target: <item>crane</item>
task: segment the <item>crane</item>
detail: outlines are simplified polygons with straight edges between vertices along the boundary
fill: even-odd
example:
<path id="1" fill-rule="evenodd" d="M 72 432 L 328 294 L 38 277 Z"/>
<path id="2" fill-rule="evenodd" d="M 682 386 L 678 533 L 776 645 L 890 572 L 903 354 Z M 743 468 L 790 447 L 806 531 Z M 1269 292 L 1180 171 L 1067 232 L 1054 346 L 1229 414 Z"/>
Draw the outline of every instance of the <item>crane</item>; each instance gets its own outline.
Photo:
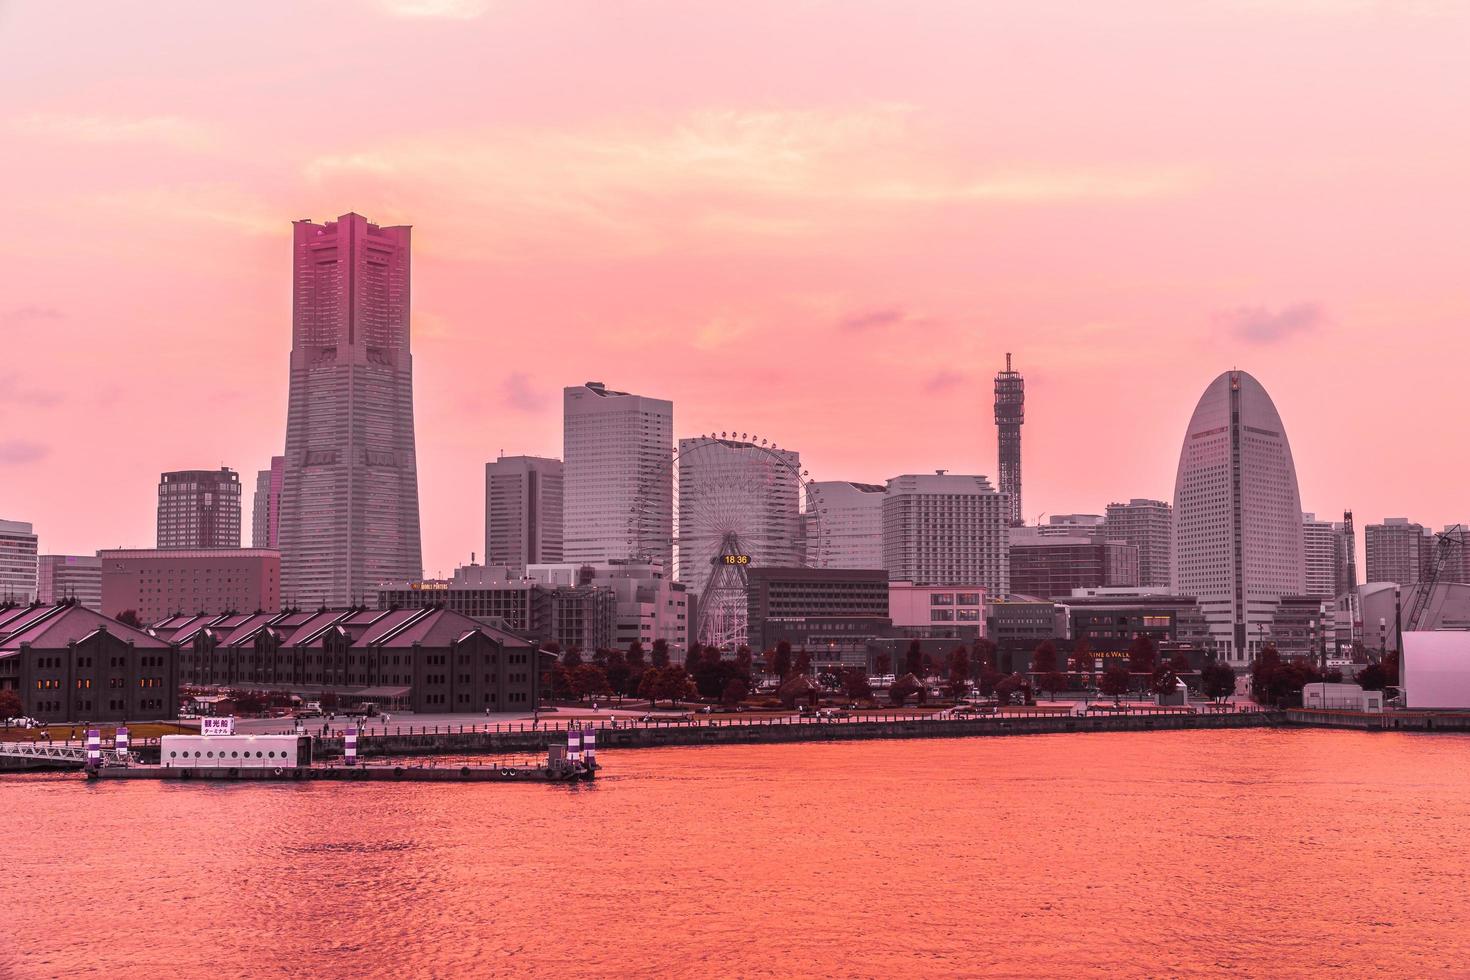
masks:
<path id="1" fill-rule="evenodd" d="M 1406 632 L 1419 629 L 1423 617 L 1428 608 L 1434 589 L 1450 557 L 1460 549 L 1465 531 L 1463 524 L 1455 524 L 1436 536 L 1435 549 L 1427 565 L 1426 573 L 1416 585 L 1411 605 L 1403 627 Z"/>

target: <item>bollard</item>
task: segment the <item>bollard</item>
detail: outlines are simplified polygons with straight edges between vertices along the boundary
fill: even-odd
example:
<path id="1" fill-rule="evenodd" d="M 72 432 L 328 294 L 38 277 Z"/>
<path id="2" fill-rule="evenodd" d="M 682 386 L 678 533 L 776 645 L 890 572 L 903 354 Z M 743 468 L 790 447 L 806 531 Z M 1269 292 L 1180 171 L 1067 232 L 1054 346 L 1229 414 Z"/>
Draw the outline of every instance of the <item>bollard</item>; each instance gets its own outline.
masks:
<path id="1" fill-rule="evenodd" d="M 119 726 L 115 732 L 115 748 L 118 755 L 122 761 L 126 762 L 129 754 L 129 733 L 127 728 L 123 726 Z"/>
<path id="2" fill-rule="evenodd" d="M 98 729 L 89 729 L 86 738 L 87 767 L 94 770 L 100 767 L 101 760 L 100 733 Z"/>
<path id="3" fill-rule="evenodd" d="M 348 766 L 355 766 L 357 759 L 357 735 L 353 732 L 348 731 L 344 735 L 344 742 L 345 764 Z"/>

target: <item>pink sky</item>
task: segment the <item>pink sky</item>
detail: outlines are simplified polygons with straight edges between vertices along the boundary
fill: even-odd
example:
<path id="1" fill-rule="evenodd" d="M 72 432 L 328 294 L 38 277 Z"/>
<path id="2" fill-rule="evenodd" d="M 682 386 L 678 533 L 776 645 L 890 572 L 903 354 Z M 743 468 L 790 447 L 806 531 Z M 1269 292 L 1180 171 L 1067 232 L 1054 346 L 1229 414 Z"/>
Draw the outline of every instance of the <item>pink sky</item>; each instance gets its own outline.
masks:
<path id="1" fill-rule="evenodd" d="M 1171 496 L 1180 437 L 1205 384 L 1232 365 L 1256 374 L 1277 402 L 1294 448 L 1304 506 L 1326 517 L 1353 507 L 1361 524 L 1397 514 L 1437 525 L 1469 518 L 1463 433 L 1470 157 L 1470 5 L 1408 0 L 1229 0 L 956 2 L 388 0 L 348 4 L 0 3 L 0 270 L 0 517 L 35 522 L 44 553 L 152 543 L 158 472 L 228 464 L 249 484 L 283 443 L 289 339 L 290 220 L 359 211 L 376 222 L 413 224 L 415 389 L 426 573 L 446 572 L 483 546 L 483 462 L 504 452 L 560 455 L 560 387 L 588 380 L 674 400 L 676 435 L 736 427 L 798 449 L 814 478 L 872 480 L 940 467 L 995 476 L 990 380 L 1010 349 L 1027 379 L 1025 514 L 1099 511 L 1112 499 Z"/>

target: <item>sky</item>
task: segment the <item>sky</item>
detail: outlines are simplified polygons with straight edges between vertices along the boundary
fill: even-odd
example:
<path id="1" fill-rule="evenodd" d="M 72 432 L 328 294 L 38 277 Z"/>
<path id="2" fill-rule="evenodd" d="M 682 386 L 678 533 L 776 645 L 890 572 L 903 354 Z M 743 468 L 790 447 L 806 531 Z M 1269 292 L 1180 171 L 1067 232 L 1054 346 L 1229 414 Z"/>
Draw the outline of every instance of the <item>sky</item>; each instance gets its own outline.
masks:
<path id="1" fill-rule="evenodd" d="M 939 468 L 995 476 L 992 380 L 1009 350 L 1027 382 L 1024 515 L 1101 511 L 1110 500 L 1172 496 L 1180 442 L 1197 397 L 1222 370 L 1246 369 L 1265 384 L 1286 422 L 1306 510 L 1365 523 L 1399 515 L 1437 526 L 1470 518 L 1464 441 L 1470 152 L 1470 4 L 1408 0 L 1016 0 L 741 0 L 403 0 L 221 4 L 0 2 L 0 518 L 34 522 L 43 554 L 152 545 L 159 472 L 230 465 L 250 489 L 284 439 L 290 324 L 290 221 L 358 211 L 376 223 L 413 225 L 413 355 L 425 573 L 445 573 L 483 549 L 483 464 L 499 454 L 561 455 L 560 388 L 590 380 L 675 401 L 675 437 L 736 428 L 800 451 L 811 478 L 871 481 Z"/>

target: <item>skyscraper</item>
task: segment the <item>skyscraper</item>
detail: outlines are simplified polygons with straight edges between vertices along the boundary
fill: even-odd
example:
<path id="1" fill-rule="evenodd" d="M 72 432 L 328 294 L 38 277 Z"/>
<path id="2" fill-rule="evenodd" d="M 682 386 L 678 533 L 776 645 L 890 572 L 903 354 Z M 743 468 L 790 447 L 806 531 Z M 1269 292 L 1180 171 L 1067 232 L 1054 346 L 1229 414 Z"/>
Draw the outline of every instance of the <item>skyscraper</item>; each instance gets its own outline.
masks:
<path id="1" fill-rule="evenodd" d="M 284 456 L 272 456 L 270 469 L 258 471 L 252 510 L 252 547 L 258 549 L 279 549 L 279 537 L 280 501 L 285 461 Z"/>
<path id="2" fill-rule="evenodd" d="M 563 562 L 563 462 L 557 459 L 526 456 L 499 457 L 486 465 L 486 524 L 485 565 L 504 565 L 523 572 L 530 564 L 554 564 Z"/>
<path id="3" fill-rule="evenodd" d="M 661 563 L 665 571 L 672 568 L 673 499 L 672 470 L 672 402 L 608 389 L 604 384 L 595 381 L 564 389 L 564 561 L 581 564 L 647 556 Z"/>
<path id="4" fill-rule="evenodd" d="M 884 569 L 882 545 L 882 511 L 886 486 L 842 481 L 819 481 L 812 484 L 812 497 L 821 512 L 814 539 L 807 544 L 813 550 L 810 565 L 818 568 L 841 569 Z"/>
<path id="5" fill-rule="evenodd" d="M 216 470 L 196 470 L 165 472 L 161 476 L 158 488 L 157 521 L 157 548 L 162 549 L 203 548 L 239 548 L 241 543 L 241 489 L 238 473 L 228 468 Z"/>
<path id="6" fill-rule="evenodd" d="M 302 220 L 293 224 L 293 345 L 290 362 L 290 389 L 279 527 L 282 600 L 300 607 L 347 605 L 375 595 L 379 583 L 420 578 L 422 573 L 410 355 L 410 227 L 380 227 L 352 212 L 324 225 Z"/>
<path id="7" fill-rule="evenodd" d="M 984 475 L 951 475 L 939 470 L 934 474 L 905 475 L 889 479 L 883 505 L 883 559 L 892 581 L 908 581 L 920 585 L 966 585 L 982 587 L 994 597 L 1010 592 L 1008 547 L 1010 527 L 1006 494 L 997 493 Z"/>
<path id="8" fill-rule="evenodd" d="M 1171 589 L 1172 543 L 1172 507 L 1168 502 L 1143 498 L 1132 498 L 1126 503 L 1109 503 L 1103 532 L 1107 538 L 1126 541 L 1138 549 L 1139 587 L 1162 591 Z"/>
<path id="9" fill-rule="evenodd" d="M 1335 563 L 1338 573 L 1334 591 L 1334 595 L 1341 595 L 1355 589 L 1358 584 L 1356 553 L 1356 534 L 1352 511 L 1345 511 L 1343 522 L 1334 523 L 1334 541 Z"/>
<path id="10" fill-rule="evenodd" d="M 1270 642 L 1269 631 L 1279 597 L 1301 595 L 1305 588 L 1302 518 L 1298 485 L 1289 443 L 1279 414 L 1263 386 L 1245 371 L 1229 371 L 1216 378 L 1201 396 L 1186 431 L 1177 472 L 1174 502 L 1173 591 L 1198 598 L 1222 659 L 1244 665 L 1260 647 Z"/>
<path id="11" fill-rule="evenodd" d="M 1314 513 L 1304 513 L 1302 517 L 1304 539 L 1305 595 L 1316 597 L 1330 597 L 1336 595 L 1336 586 L 1339 576 L 1337 565 L 1337 534 L 1331 521 L 1318 521 Z"/>
<path id="12" fill-rule="evenodd" d="M 995 376 L 995 420 L 998 432 L 998 480 L 1000 493 L 1007 495 L 1008 521 L 1011 526 L 1022 525 L 1021 426 L 1024 421 L 1024 381 L 1020 373 L 1012 370 L 1011 353 L 1006 353 L 1006 369 Z"/>
<path id="13" fill-rule="evenodd" d="M 30 523 L 16 521 L 0 520 L 0 605 L 10 602 L 25 604 L 36 600 L 38 572 L 38 539 Z"/>

